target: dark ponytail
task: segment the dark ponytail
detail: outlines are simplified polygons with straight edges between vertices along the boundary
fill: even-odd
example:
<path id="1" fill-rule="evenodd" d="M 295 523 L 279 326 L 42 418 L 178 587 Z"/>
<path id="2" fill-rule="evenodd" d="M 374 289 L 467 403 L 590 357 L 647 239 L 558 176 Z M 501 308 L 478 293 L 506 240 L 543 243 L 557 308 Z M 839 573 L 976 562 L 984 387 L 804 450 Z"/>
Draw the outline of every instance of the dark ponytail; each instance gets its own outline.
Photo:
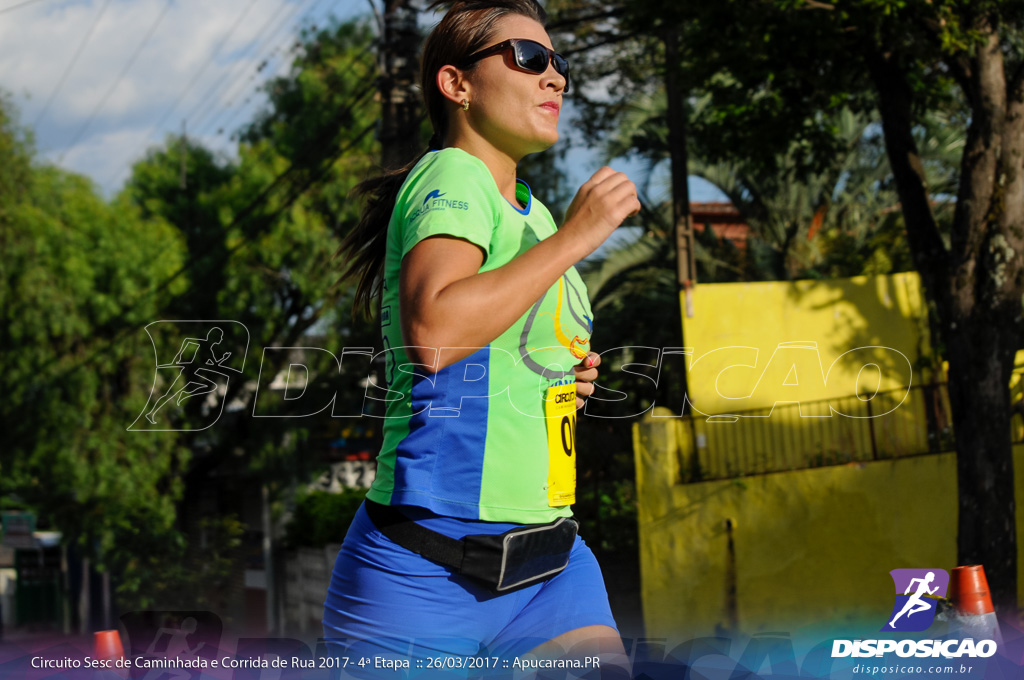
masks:
<path id="1" fill-rule="evenodd" d="M 434 130 L 428 149 L 403 167 L 363 181 L 353 189 L 352 195 L 366 201 L 359 222 L 344 239 L 335 257 L 344 256 L 349 260 L 338 282 L 358 276 L 353 308 L 353 318 L 361 308 L 364 318 L 371 318 L 375 299 L 379 297 L 383 283 L 387 230 L 399 191 L 412 169 L 429 151 L 441 149 L 448 130 L 448 102 L 436 86 L 436 74 L 443 66 L 460 62 L 466 56 L 487 46 L 494 36 L 498 20 L 507 15 L 521 15 L 534 19 L 543 25 L 546 21 L 546 13 L 536 0 L 440 0 L 429 5 L 428 10 L 449 6 L 448 12 L 425 40 L 421 65 L 421 86 L 427 111 Z"/>

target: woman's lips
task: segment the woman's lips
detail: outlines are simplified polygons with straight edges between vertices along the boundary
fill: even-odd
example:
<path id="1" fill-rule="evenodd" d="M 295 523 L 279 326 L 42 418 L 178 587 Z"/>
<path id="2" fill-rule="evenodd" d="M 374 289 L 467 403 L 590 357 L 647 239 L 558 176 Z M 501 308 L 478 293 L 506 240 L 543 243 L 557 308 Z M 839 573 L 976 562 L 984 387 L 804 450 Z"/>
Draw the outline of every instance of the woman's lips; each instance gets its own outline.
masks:
<path id="1" fill-rule="evenodd" d="M 547 102 L 543 104 L 542 103 L 541 107 L 546 109 L 557 115 L 560 110 L 560 106 L 555 102 Z"/>

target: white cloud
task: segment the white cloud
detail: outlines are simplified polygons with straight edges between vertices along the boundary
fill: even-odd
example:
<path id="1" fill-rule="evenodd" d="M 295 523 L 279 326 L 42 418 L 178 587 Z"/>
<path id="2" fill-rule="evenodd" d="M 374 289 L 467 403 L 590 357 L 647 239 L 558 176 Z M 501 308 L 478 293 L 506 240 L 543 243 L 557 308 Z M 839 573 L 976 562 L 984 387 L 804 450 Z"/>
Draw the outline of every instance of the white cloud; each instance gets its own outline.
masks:
<path id="1" fill-rule="evenodd" d="M 65 154 L 61 165 L 67 169 L 91 176 L 98 183 L 102 183 L 108 178 L 119 179 L 123 184 L 124 174 L 128 168 L 123 160 L 130 157 L 139 149 L 145 149 L 147 128 L 123 128 L 108 132 L 98 133 L 90 136 Z"/>
<path id="2" fill-rule="evenodd" d="M 219 112 L 221 125 L 234 117 L 236 126 L 248 118 L 228 109 L 227 91 L 233 92 L 232 103 L 236 108 L 266 75 L 252 79 L 260 62 L 273 51 L 294 41 L 298 20 L 321 20 L 328 11 L 350 15 L 370 9 L 351 0 L 342 3 L 308 0 L 175 0 L 129 71 L 106 100 L 102 100 L 167 4 L 168 0 L 113 0 L 101 16 L 105 0 L 46 0 L 0 15 L 0 89 L 14 93 L 25 125 L 34 125 L 87 33 L 95 25 L 91 36 L 35 133 L 42 156 L 90 176 L 110 190 L 112 175 L 119 175 L 151 145 L 159 143 L 167 133 L 180 131 L 182 119 L 188 116 L 190 133 L 215 134 L 215 129 L 206 130 Z M 75 145 L 71 146 L 95 110 L 96 114 Z"/>
<path id="3" fill-rule="evenodd" d="M 299 20 L 321 22 L 331 13 L 347 17 L 370 12 L 367 0 L 175 0 L 131 68 L 105 102 L 104 97 L 166 6 L 169 0 L 112 0 L 35 133 L 41 157 L 91 177 L 109 194 L 120 188 L 131 166 L 151 146 L 160 144 L 169 133 L 180 134 L 182 119 L 188 117 L 188 133 L 215 151 L 232 154 L 229 134 L 250 119 L 264 99 L 253 94 L 261 82 L 288 69 L 282 58 L 296 37 Z M 0 89 L 15 94 L 24 123 L 32 126 L 107 0 L 45 0 L 0 15 Z M 570 177 L 579 185 L 602 163 L 595 149 L 575 148 L 570 155 Z M 278 61 L 257 75 L 256 68 L 272 52 Z M 420 16 L 424 29 L 435 24 L 440 14 Z M 102 106 L 90 122 L 90 117 L 102 100 Z"/>
<path id="4" fill-rule="evenodd" d="M 10 13 L 0 25 L 0 82 L 5 88 L 32 93 L 32 101 L 25 109 L 30 121 L 38 116 L 92 25 L 96 27 L 46 116 L 63 125 L 89 115 L 162 10 L 167 0 L 113 0 L 100 19 L 104 0 L 91 0 L 60 5 L 41 3 Z M 112 100 L 118 108 L 106 108 L 103 113 L 115 115 L 140 107 L 149 108 L 169 100 L 172 93 L 181 92 L 191 77 L 209 60 L 245 8 L 256 21 L 277 3 L 271 0 L 225 0 L 204 4 L 202 0 L 175 1 L 164 20 Z M 254 20 L 244 21 L 227 45 L 232 50 L 251 36 Z M 121 89 L 135 95 L 127 99 Z M 219 64 L 207 70 L 215 73 Z"/>

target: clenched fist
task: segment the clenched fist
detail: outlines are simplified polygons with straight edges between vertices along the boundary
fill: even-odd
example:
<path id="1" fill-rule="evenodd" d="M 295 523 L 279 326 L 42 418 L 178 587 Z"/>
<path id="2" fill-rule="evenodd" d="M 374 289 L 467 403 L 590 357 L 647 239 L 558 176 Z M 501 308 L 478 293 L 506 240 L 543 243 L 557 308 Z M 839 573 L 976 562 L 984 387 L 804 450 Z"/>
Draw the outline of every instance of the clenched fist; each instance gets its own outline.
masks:
<path id="1" fill-rule="evenodd" d="M 596 250 L 625 219 L 638 213 L 641 208 L 634 183 L 624 173 L 615 171 L 606 166 L 600 169 L 580 188 L 569 207 L 563 228 L 571 232 L 586 244 L 588 254 Z"/>

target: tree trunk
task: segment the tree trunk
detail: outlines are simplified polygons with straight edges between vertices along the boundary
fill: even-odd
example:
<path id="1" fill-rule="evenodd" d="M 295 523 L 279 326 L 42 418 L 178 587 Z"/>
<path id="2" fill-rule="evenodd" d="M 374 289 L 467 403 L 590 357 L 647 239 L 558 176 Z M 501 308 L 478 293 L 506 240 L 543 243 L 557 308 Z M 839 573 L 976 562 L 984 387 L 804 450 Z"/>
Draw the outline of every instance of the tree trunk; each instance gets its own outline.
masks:
<path id="1" fill-rule="evenodd" d="M 1017 611 L 1017 561 L 1013 458 L 1010 429 L 1009 379 L 1020 342 L 1023 240 L 1020 205 L 1024 200 L 1021 184 L 1020 123 L 1013 120 L 1013 96 L 1008 90 L 999 37 L 994 27 L 985 23 L 980 29 L 987 39 L 969 58 L 959 60 L 972 116 L 964 151 L 952 236 L 952 260 L 948 305 L 943 312 L 950 368 L 949 385 L 957 447 L 958 493 L 958 563 L 984 565 L 996 608 L 1006 616 Z"/>
<path id="2" fill-rule="evenodd" d="M 972 318 L 954 322 L 955 329 L 948 330 L 949 390 L 957 452 L 958 507 L 957 560 L 959 565 L 980 564 L 984 566 L 994 602 L 1001 614 L 1010 614 L 1016 606 L 1017 562 L 1013 462 L 1010 428 L 1009 380 L 1018 339 L 1015 327 L 996 318 Z"/>
<path id="3" fill-rule="evenodd" d="M 1017 561 L 1013 459 L 1010 432 L 1009 380 L 1020 339 L 1024 233 L 1020 205 L 1022 201 L 1020 136 L 1024 131 L 1013 117 L 1020 107 L 1014 103 L 1013 88 L 1008 91 L 998 39 L 993 26 L 984 26 L 989 39 L 972 54 L 950 63 L 973 110 L 963 158 L 949 252 L 943 244 L 931 208 L 924 171 L 913 137 L 912 93 L 903 70 L 894 58 L 869 49 L 867 60 L 878 96 L 888 157 L 893 170 L 913 256 L 928 295 L 936 305 L 942 336 L 934 345 L 942 347 L 949 364 L 949 388 L 957 453 L 958 511 L 958 565 L 980 564 L 985 567 L 994 602 L 1001 615 L 1013 615 L 1017 604 Z"/>

